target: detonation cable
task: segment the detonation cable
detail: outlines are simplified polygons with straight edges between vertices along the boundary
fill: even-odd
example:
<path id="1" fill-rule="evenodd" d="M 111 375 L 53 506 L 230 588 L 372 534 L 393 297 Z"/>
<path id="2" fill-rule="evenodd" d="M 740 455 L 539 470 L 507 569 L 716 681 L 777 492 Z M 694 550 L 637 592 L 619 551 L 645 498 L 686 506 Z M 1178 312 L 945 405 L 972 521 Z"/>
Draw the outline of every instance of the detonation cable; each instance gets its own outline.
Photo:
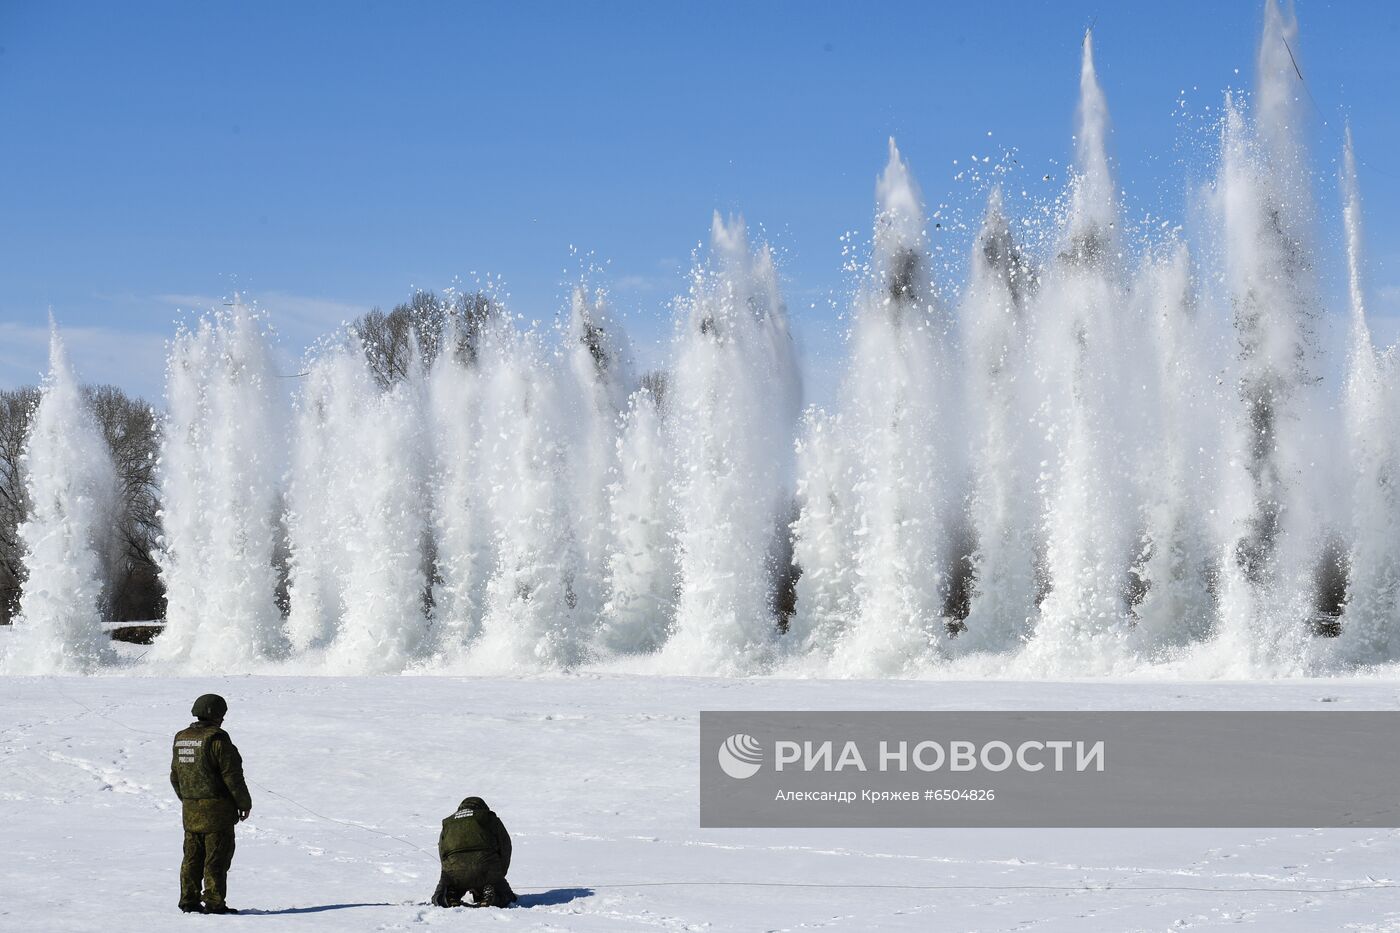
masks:
<path id="1" fill-rule="evenodd" d="M 246 781 L 261 791 L 295 806 L 316 818 L 323 821 L 361 830 L 394 840 L 436 860 L 437 852 L 417 845 L 411 841 L 390 833 L 362 824 L 327 816 L 318 812 L 303 804 L 253 781 Z"/>
<path id="2" fill-rule="evenodd" d="M 1288 42 L 1286 36 L 1280 36 L 1282 41 L 1300 83 L 1303 87 L 1313 108 L 1325 122 L 1326 118 L 1312 93 L 1308 84 L 1304 79 L 1296 59 Z"/>
<path id="3" fill-rule="evenodd" d="M 658 881 L 560 885 L 548 887 L 520 887 L 520 891 L 543 893 L 561 888 L 620 888 L 678 886 L 705 886 L 917 890 L 975 890 L 1008 891 L 1031 890 L 1097 892 L 1128 891 L 1155 892 L 1199 892 L 1225 894 L 1238 893 L 1313 894 L 1347 893 L 1400 887 L 1400 883 L 1386 882 L 1319 888 L 1244 887 L 1217 887 L 1180 885 L 1162 886 L 1107 884 L 1056 885 L 1046 884 L 920 884 L 781 882 L 722 881 Z"/>
<path id="4" fill-rule="evenodd" d="M 166 734 L 132 727 L 125 723 L 92 707 L 59 689 L 51 680 L 46 679 L 45 683 L 62 698 L 80 707 L 90 713 L 134 733 L 164 738 Z"/>

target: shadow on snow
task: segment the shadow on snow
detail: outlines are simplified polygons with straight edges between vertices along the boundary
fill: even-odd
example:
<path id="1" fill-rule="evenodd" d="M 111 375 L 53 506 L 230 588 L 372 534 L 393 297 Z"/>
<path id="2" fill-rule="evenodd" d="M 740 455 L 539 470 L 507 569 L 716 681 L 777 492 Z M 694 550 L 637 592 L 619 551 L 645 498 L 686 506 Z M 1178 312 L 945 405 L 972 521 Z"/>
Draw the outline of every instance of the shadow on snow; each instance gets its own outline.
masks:
<path id="1" fill-rule="evenodd" d="M 562 888 L 528 894 L 518 893 L 518 900 L 514 906 L 525 908 L 562 905 L 575 900 L 593 896 L 595 892 L 590 888 L 583 887 L 579 888 Z"/>

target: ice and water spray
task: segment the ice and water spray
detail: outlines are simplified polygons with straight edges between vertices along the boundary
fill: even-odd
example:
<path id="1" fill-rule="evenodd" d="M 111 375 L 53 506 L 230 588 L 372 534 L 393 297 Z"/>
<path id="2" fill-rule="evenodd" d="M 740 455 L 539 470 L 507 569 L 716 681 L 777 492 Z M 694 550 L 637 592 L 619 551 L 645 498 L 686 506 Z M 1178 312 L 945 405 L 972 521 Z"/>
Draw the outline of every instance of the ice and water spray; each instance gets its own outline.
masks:
<path id="1" fill-rule="evenodd" d="M 50 337 L 50 367 L 32 423 L 23 455 L 30 515 L 17 531 L 23 546 L 27 575 L 21 597 L 12 651 L 2 660 L 5 670 L 18 673 L 58 673 L 89 672 L 112 657 L 102 625 L 104 609 L 104 579 L 116 550 L 114 510 L 117 492 L 117 474 L 100 428 L 88 407 L 57 330 Z"/>
<path id="2" fill-rule="evenodd" d="M 348 672 L 397 671 L 424 652 L 428 635 L 424 609 L 429 570 L 424 547 L 429 525 L 429 453 L 424 380 L 420 371 L 384 390 L 372 378 L 356 340 L 349 335 L 327 349 L 311 368 L 298 406 L 287 532 L 291 555 L 288 628 L 294 647 L 322 652 L 330 669 Z"/>
<path id="3" fill-rule="evenodd" d="M 1351 136 L 1348 128 L 1342 171 L 1349 309 L 1348 377 L 1345 387 L 1345 414 L 1348 457 L 1352 467 L 1350 548 L 1347 559 L 1348 573 L 1347 598 L 1342 614 L 1339 650 L 1348 661 L 1358 664 L 1379 657 L 1395 657 L 1400 651 L 1400 634 L 1395 623 L 1400 617 L 1400 495 L 1400 380 L 1395 347 L 1378 353 L 1367 326 L 1362 278 L 1360 199 Z"/>
<path id="4" fill-rule="evenodd" d="M 164 423 L 160 470 L 163 536 L 157 557 L 167 597 L 167 626 L 153 653 L 157 659 L 182 662 L 197 670 L 224 670 L 278 654 L 285 636 L 276 600 L 277 578 L 275 566 L 280 534 L 282 460 L 285 432 L 273 376 L 272 355 L 256 315 L 237 303 L 229 311 L 201 320 L 195 328 L 181 331 L 172 343 L 167 380 L 168 409 Z"/>
<path id="5" fill-rule="evenodd" d="M 850 619 L 831 648 L 833 665 L 854 675 L 911 672 L 938 658 L 947 639 L 944 611 L 950 584 L 950 532 L 955 519 L 953 485 L 962 477 L 950 427 L 954 410 L 948 349 L 949 321 L 945 308 L 932 297 L 921 198 L 907 166 L 891 142 L 888 165 L 878 181 L 873 260 L 868 281 L 858 289 L 851 343 L 851 367 L 841 394 L 843 429 L 837 442 L 846 446 L 849 551 L 853 570 Z"/>
<path id="6" fill-rule="evenodd" d="M 1289 675 L 1400 661 L 1400 365 L 1372 342 L 1366 318 L 1360 196 L 1349 134 L 1342 168 L 1348 310 L 1344 385 L 1331 388 L 1321 331 L 1327 320 L 1295 58 L 1297 23 L 1268 2 L 1254 96 L 1226 96 L 1217 174 L 1201 195 L 1194 236 L 1132 237 L 1109 151 L 1109 102 L 1085 36 L 1073 173 L 1055 210 L 1029 213 L 1000 188 L 989 191 L 959 289 L 937 288 L 925 205 L 909 163 L 892 142 L 878 183 L 870 255 L 852 285 L 848 363 L 832 405 L 802 409 L 802 379 L 773 255 L 738 219 L 717 217 L 677 307 L 669 366 L 642 377 L 604 293 L 580 286 L 556 327 L 525 327 L 506 311 L 455 316 L 414 334 L 402 373 L 378 379 L 354 330 L 327 337 L 292 387 L 277 382 L 265 319 L 238 304 L 180 333 L 172 345 L 160 467 L 167 624 L 148 662 L 182 670 L 261 670 L 291 663 L 334 672 L 562 670 L 591 665 L 663 672 L 741 674 L 775 671 L 842 676 Z M 112 471 L 58 343 L 28 451 L 33 518 L 23 529 L 29 572 L 10 667 L 89 669 L 102 662 L 102 528 Z"/>
<path id="7" fill-rule="evenodd" d="M 676 559 L 678 592 L 671 632 L 662 650 L 666 665 L 693 672 L 742 672 L 764 667 L 773 659 L 778 633 L 773 582 L 792 481 L 792 437 L 801 401 L 796 359 L 771 252 L 765 247 L 751 250 L 743 221 L 714 216 L 711 258 L 693 271 L 690 292 L 682 303 L 675 367 L 668 388 L 669 439 L 672 450 Z"/>

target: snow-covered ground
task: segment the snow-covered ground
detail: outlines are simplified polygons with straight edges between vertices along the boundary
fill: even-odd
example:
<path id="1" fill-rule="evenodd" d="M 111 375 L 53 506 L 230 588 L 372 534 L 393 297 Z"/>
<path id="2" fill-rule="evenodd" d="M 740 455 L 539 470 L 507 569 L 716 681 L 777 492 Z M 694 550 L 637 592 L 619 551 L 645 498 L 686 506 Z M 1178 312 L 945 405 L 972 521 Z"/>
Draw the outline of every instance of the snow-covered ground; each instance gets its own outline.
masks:
<path id="1" fill-rule="evenodd" d="M 424 928 L 538 930 L 1180 930 L 1244 926 L 1262 930 L 1400 930 L 1400 832 L 1388 830 L 701 830 L 698 825 L 698 710 L 728 708 L 831 709 L 1315 709 L 1320 702 L 1353 709 L 1396 709 L 1400 696 L 1394 680 L 1325 680 L 1243 683 L 1062 683 L 701 679 L 581 674 L 522 678 L 372 677 L 161 678 L 134 676 L 0 678 L 0 930 L 190 930 L 232 925 L 281 930 L 406 930 Z M 256 810 L 240 830 L 229 901 L 246 912 L 237 918 L 185 916 L 176 912 L 180 814 L 167 780 L 170 735 L 188 722 L 189 702 L 207 690 L 223 693 L 232 705 L 226 726 L 244 753 Z M 467 794 L 480 794 L 502 815 L 517 844 L 511 877 L 523 904 L 508 911 L 441 910 L 425 905 L 437 876 L 434 848 L 439 821 Z"/>

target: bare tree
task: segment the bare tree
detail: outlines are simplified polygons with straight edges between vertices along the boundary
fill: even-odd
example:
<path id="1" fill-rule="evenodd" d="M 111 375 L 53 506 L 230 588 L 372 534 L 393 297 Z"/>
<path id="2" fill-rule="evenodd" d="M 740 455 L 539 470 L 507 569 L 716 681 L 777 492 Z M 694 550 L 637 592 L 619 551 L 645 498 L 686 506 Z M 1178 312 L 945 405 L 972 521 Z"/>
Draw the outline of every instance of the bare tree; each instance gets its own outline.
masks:
<path id="1" fill-rule="evenodd" d="M 122 621 L 158 618 L 164 615 L 164 599 L 154 554 L 160 532 L 158 486 L 155 470 L 159 445 L 157 412 L 143 399 L 131 397 L 115 386 L 97 386 L 86 390 L 92 408 L 109 446 L 118 475 L 120 500 L 117 516 L 118 550 L 114 557 L 108 589 L 111 619 Z"/>
<path id="2" fill-rule="evenodd" d="M 659 369 L 649 371 L 643 374 L 640 379 L 640 387 L 650 392 L 658 409 L 664 411 L 664 407 L 667 401 L 667 392 L 670 381 L 670 373 L 665 370 Z"/>
<path id="3" fill-rule="evenodd" d="M 0 392 L 0 624 L 9 624 L 16 609 L 23 580 L 23 555 L 17 532 L 19 525 L 27 518 L 29 509 L 22 460 L 28 430 L 40 398 L 40 390 L 35 387 L 25 387 Z"/>
<path id="4" fill-rule="evenodd" d="M 398 305 L 387 314 L 376 308 L 355 321 L 354 328 L 362 340 L 367 361 L 376 380 L 384 387 L 404 379 L 409 374 L 416 353 L 427 364 L 436 352 L 435 335 L 440 332 L 443 314 L 440 300 L 431 292 L 419 291 L 408 303 Z"/>
<path id="5" fill-rule="evenodd" d="M 158 416 L 148 403 L 109 385 L 84 389 L 110 450 L 118 472 L 120 501 L 114 512 L 116 545 L 107 562 L 107 599 L 112 619 L 122 621 L 163 616 L 163 596 L 153 555 L 160 529 L 155 466 L 158 453 Z M 0 623 L 10 623 L 17 608 L 24 577 L 23 553 L 16 529 L 29 515 L 23 456 L 29 429 L 42 393 L 35 386 L 0 392 Z"/>
<path id="6" fill-rule="evenodd" d="M 381 386 L 390 385 L 408 376 L 416 353 L 419 361 L 425 368 L 431 365 L 450 339 L 455 340 L 453 351 L 465 365 L 475 365 L 483 332 L 488 322 L 500 313 L 499 305 L 490 297 L 480 293 L 461 294 L 449 300 L 441 298 L 432 292 L 419 291 L 407 302 L 396 306 L 387 314 L 376 308 L 357 319 L 353 326 L 363 342 L 367 361 L 374 376 Z"/>

